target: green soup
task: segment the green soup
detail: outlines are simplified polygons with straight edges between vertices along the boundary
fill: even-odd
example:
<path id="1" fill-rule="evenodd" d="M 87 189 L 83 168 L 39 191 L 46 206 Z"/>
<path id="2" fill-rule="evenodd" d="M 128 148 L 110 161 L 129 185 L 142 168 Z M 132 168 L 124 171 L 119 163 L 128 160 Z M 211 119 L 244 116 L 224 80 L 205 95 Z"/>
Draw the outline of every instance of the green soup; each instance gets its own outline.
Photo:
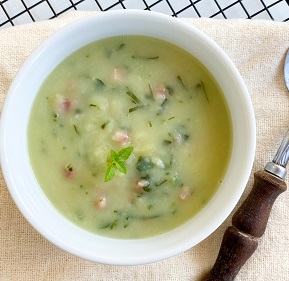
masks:
<path id="1" fill-rule="evenodd" d="M 231 151 L 232 135 L 231 122 L 226 103 L 218 85 L 205 68 L 192 56 L 172 44 L 152 38 L 140 36 L 119 36 L 101 40 L 85 46 L 68 57 L 56 67 L 43 84 L 37 96 L 31 112 L 28 134 L 30 160 L 37 179 L 44 192 L 52 204 L 67 218 L 82 228 L 100 235 L 119 238 L 141 238 L 160 234 L 176 228 L 190 219 L 202 209 L 218 188 L 226 171 Z"/>

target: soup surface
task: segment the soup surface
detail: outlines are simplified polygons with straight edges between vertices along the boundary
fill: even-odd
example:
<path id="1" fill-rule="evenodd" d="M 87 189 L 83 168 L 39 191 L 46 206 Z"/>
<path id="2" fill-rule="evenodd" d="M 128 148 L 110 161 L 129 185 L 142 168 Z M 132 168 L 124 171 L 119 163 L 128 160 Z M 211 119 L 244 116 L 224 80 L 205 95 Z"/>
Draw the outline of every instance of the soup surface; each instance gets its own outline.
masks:
<path id="1" fill-rule="evenodd" d="M 230 155 L 232 138 L 231 123 L 227 107 L 219 87 L 204 67 L 190 55 L 172 44 L 156 39 L 140 36 L 118 36 L 104 39 L 85 46 L 68 57 L 60 63 L 45 81 L 38 94 L 32 109 L 28 131 L 28 143 L 31 164 L 40 185 L 52 204 L 67 218 L 86 230 L 105 236 L 121 238 L 141 238 L 160 234 L 168 231 L 186 222 L 202 209 L 218 188 L 225 173 Z"/>

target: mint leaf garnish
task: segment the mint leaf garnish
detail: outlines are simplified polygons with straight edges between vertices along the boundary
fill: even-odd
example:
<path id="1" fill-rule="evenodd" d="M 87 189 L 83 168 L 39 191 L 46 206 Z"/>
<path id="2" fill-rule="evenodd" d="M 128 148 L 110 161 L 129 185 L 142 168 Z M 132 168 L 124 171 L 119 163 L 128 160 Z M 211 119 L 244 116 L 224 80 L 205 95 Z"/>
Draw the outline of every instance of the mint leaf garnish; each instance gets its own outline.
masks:
<path id="1" fill-rule="evenodd" d="M 108 160 L 108 164 L 106 173 L 105 178 L 105 182 L 109 181 L 110 180 L 114 177 L 115 173 L 115 170 L 117 170 L 121 172 L 122 173 L 126 174 L 126 167 L 124 162 L 129 158 L 133 150 L 133 147 L 128 147 L 119 151 L 118 153 L 113 150 L 110 151 L 110 159 Z"/>

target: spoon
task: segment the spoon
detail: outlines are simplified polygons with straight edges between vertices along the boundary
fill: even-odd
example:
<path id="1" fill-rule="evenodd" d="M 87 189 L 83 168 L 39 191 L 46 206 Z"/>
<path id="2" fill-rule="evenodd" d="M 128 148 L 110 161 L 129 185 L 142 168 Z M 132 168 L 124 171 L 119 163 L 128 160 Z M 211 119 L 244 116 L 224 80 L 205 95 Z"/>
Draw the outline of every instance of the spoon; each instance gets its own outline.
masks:
<path id="1" fill-rule="evenodd" d="M 288 130 L 272 162 L 267 163 L 263 170 L 255 172 L 253 188 L 243 203 L 232 217 L 232 226 L 228 227 L 224 234 L 220 249 L 215 263 L 210 271 L 203 281 L 233 281 L 242 267 L 251 256 L 257 248 L 258 244 L 258 240 L 264 233 L 267 225 L 271 210 L 276 199 L 282 192 L 286 191 L 287 187 L 284 180 L 286 175 L 286 167 L 289 160 L 289 130 Z M 289 51 L 287 51 L 284 67 L 284 76 L 286 86 L 289 92 Z"/>

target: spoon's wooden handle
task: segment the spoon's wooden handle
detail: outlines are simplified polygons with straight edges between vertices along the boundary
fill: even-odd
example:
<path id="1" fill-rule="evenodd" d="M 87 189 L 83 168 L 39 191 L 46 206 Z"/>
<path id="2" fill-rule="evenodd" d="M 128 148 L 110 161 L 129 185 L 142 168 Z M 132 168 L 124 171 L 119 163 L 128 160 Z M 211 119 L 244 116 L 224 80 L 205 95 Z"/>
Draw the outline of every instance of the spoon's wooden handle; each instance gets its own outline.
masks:
<path id="1" fill-rule="evenodd" d="M 209 274 L 205 277 L 204 281 L 231 281 L 235 278 L 241 268 L 254 252 L 256 249 L 258 244 L 257 239 L 262 236 L 266 228 L 272 207 L 277 197 L 286 190 L 286 183 L 281 179 L 266 171 L 259 171 L 254 174 L 254 184 L 250 193 L 243 203 L 233 216 L 232 221 L 233 226 L 230 226 L 225 232 L 219 253 L 215 263 Z"/>

